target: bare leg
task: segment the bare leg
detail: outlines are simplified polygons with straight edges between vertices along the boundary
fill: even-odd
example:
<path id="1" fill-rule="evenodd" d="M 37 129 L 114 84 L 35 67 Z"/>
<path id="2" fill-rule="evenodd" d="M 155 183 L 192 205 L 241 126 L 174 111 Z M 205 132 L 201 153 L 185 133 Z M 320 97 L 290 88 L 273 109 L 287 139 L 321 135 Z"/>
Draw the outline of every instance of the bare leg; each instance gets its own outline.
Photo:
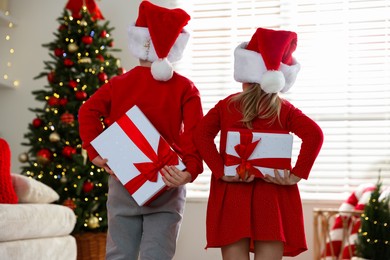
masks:
<path id="1" fill-rule="evenodd" d="M 281 260 L 283 256 L 284 245 L 283 242 L 279 241 L 255 241 L 254 246 L 255 244 L 255 256 L 254 260 Z"/>
<path id="2" fill-rule="evenodd" d="M 226 246 L 221 247 L 222 256 L 223 260 L 249 260 L 249 250 L 250 242 L 249 238 L 245 238 Z"/>

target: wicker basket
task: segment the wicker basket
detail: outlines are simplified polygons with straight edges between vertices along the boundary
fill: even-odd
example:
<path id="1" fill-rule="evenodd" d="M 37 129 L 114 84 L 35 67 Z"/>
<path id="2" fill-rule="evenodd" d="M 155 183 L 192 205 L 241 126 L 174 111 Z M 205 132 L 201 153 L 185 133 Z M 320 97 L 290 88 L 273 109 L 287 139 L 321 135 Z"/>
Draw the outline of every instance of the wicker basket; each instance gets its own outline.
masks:
<path id="1" fill-rule="evenodd" d="M 107 236 L 106 232 L 92 233 L 94 232 L 86 232 L 88 233 L 75 234 L 74 237 L 76 238 L 77 248 L 77 260 L 105 260 L 106 242 L 106 236 Z"/>

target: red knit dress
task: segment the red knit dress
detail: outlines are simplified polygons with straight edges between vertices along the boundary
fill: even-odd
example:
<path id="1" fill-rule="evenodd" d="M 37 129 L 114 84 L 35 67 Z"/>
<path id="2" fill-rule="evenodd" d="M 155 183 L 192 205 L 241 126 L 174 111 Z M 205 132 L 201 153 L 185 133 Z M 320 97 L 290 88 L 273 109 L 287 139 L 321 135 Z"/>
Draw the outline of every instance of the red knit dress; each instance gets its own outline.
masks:
<path id="1" fill-rule="evenodd" d="M 227 131 L 232 128 L 246 128 L 241 122 L 242 114 L 228 102 L 229 96 L 210 110 L 198 126 L 195 135 L 196 145 L 206 163 L 212 172 L 209 198 L 208 202 L 206 226 L 207 230 L 207 247 L 221 247 L 235 242 L 243 238 L 248 238 L 252 240 L 284 241 L 284 256 L 296 256 L 307 249 L 301 200 L 297 184 L 289 186 L 272 184 L 259 179 L 249 183 L 231 183 L 222 181 L 224 165 L 223 160 L 226 143 Z M 317 124 L 289 102 L 284 100 L 281 107 L 280 116 L 280 125 L 278 119 L 270 125 L 270 121 L 257 119 L 253 123 L 253 129 L 261 131 L 285 131 L 293 133 L 302 140 L 300 152 L 295 165 L 292 169 L 292 173 L 304 179 L 308 178 L 311 169 L 322 145 L 323 139 L 323 132 Z M 214 142 L 214 138 L 220 132 L 220 155 Z"/>

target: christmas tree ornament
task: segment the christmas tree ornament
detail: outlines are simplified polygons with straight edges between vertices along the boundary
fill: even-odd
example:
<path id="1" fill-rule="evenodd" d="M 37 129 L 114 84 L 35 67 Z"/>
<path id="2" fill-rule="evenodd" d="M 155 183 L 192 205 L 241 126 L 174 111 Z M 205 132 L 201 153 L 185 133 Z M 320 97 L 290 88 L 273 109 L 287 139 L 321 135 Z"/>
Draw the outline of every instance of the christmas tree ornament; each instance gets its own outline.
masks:
<path id="1" fill-rule="evenodd" d="M 49 83 L 54 83 L 55 81 L 55 75 L 54 71 L 51 71 L 51 72 L 47 74 L 47 79 Z"/>
<path id="2" fill-rule="evenodd" d="M 48 100 L 47 102 L 49 106 L 54 107 L 52 106 L 57 106 L 59 103 L 59 98 L 55 97 L 56 96 L 51 96 Z"/>
<path id="3" fill-rule="evenodd" d="M 38 128 L 42 126 L 43 124 L 43 120 L 39 118 L 35 118 L 34 120 L 33 118 L 32 124 L 34 128 Z"/>
<path id="4" fill-rule="evenodd" d="M 77 87 L 78 84 L 77 81 L 74 80 L 70 80 L 68 83 L 68 87 L 73 89 Z"/>
<path id="5" fill-rule="evenodd" d="M 70 124 L 74 123 L 74 115 L 72 113 L 66 112 L 62 114 L 60 118 L 61 122 L 65 124 Z"/>
<path id="6" fill-rule="evenodd" d="M 76 90 L 75 96 L 77 100 L 83 100 L 87 99 L 87 95 L 88 96 L 86 92 L 81 90 L 77 91 Z"/>
<path id="7" fill-rule="evenodd" d="M 85 183 L 84 181 L 83 188 L 84 193 L 88 193 L 92 191 L 94 187 L 93 181 L 92 183 L 90 180 L 87 180 Z"/>
<path id="8" fill-rule="evenodd" d="M 103 72 L 99 72 L 98 74 L 98 78 L 100 82 L 105 82 L 108 78 L 107 74 Z"/>
<path id="9" fill-rule="evenodd" d="M 87 57 L 82 57 L 84 58 L 80 58 L 78 61 L 78 63 L 82 63 L 87 64 L 93 63 L 92 62 L 91 58 Z"/>
<path id="10" fill-rule="evenodd" d="M 68 207 L 73 210 L 76 209 L 77 206 L 76 205 L 73 200 L 69 198 L 69 199 L 64 200 L 63 204 L 61 204 L 65 206 Z"/>
<path id="11" fill-rule="evenodd" d="M 28 154 L 24 152 L 25 153 L 21 153 L 18 158 L 19 162 L 24 163 L 28 161 L 29 159 Z"/>
<path id="12" fill-rule="evenodd" d="M 70 146 L 65 146 L 62 151 L 62 155 L 68 158 L 72 158 L 73 155 L 76 154 L 76 149 L 74 147 Z"/>
<path id="13" fill-rule="evenodd" d="M 100 62 L 104 62 L 104 60 L 105 60 L 103 55 L 99 54 L 97 56 L 96 54 L 96 59 L 100 61 Z"/>
<path id="14" fill-rule="evenodd" d="M 95 229 L 99 227 L 99 219 L 95 216 L 90 216 L 88 220 L 87 221 L 87 226 L 91 229 Z"/>
<path id="15" fill-rule="evenodd" d="M 55 56 L 60 57 L 62 57 L 64 53 L 64 50 L 60 48 L 56 48 L 54 51 Z"/>
<path id="16" fill-rule="evenodd" d="M 77 44 L 73 43 L 70 43 L 68 46 L 68 50 L 70 53 L 74 53 L 78 51 L 79 48 Z"/>
<path id="17" fill-rule="evenodd" d="M 56 132 L 54 132 L 50 134 L 49 137 L 49 141 L 53 143 L 59 142 L 61 139 L 60 135 Z"/>
<path id="18" fill-rule="evenodd" d="M 71 59 L 67 58 L 65 58 L 63 63 L 65 63 L 63 64 L 67 67 L 71 67 L 75 64 L 74 63 Z"/>
<path id="19" fill-rule="evenodd" d="M 107 36 L 107 32 L 108 31 L 104 30 L 100 33 L 100 37 L 102 38 L 106 38 Z"/>
<path id="20" fill-rule="evenodd" d="M 82 42 L 87 45 L 88 45 L 92 44 L 93 40 L 94 39 L 90 36 L 83 36 L 82 38 Z"/>
<path id="21" fill-rule="evenodd" d="M 66 98 L 60 98 L 59 101 L 59 105 L 64 107 L 65 106 L 67 105 L 68 101 L 68 99 Z"/>
<path id="22" fill-rule="evenodd" d="M 48 149 L 44 148 L 40 150 L 39 150 L 36 155 L 37 161 L 39 164 L 44 165 L 48 164 L 51 161 L 52 157 L 52 152 Z"/>

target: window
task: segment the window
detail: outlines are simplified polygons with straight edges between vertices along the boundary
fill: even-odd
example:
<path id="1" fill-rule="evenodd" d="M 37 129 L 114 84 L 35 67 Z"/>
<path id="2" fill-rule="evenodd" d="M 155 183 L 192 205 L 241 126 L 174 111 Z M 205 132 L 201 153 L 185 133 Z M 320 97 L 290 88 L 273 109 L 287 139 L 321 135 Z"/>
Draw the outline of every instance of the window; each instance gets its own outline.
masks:
<path id="1" fill-rule="evenodd" d="M 230 94 L 241 90 L 241 85 L 233 80 L 233 51 L 239 43 L 249 40 L 257 27 L 292 30 L 298 33 L 298 48 L 294 55 L 303 66 L 294 85 L 284 96 L 318 123 L 323 129 L 325 138 L 323 147 L 308 180 L 299 183 L 302 196 L 339 196 L 351 192 L 357 185 L 367 182 L 376 182 L 380 174 L 384 185 L 390 185 L 390 0 L 372 0 L 368 1 L 352 0 L 204 0 L 188 1 L 178 3 L 192 16 L 189 26 L 192 37 L 186 49 L 186 54 L 183 60 L 177 64 L 177 70 L 193 80 L 201 92 L 205 114 L 220 99 Z M 207 167 L 194 183 L 189 185 L 189 196 L 208 196 L 210 172 Z M 299 139 L 295 138 L 293 162 L 298 153 Z"/>

